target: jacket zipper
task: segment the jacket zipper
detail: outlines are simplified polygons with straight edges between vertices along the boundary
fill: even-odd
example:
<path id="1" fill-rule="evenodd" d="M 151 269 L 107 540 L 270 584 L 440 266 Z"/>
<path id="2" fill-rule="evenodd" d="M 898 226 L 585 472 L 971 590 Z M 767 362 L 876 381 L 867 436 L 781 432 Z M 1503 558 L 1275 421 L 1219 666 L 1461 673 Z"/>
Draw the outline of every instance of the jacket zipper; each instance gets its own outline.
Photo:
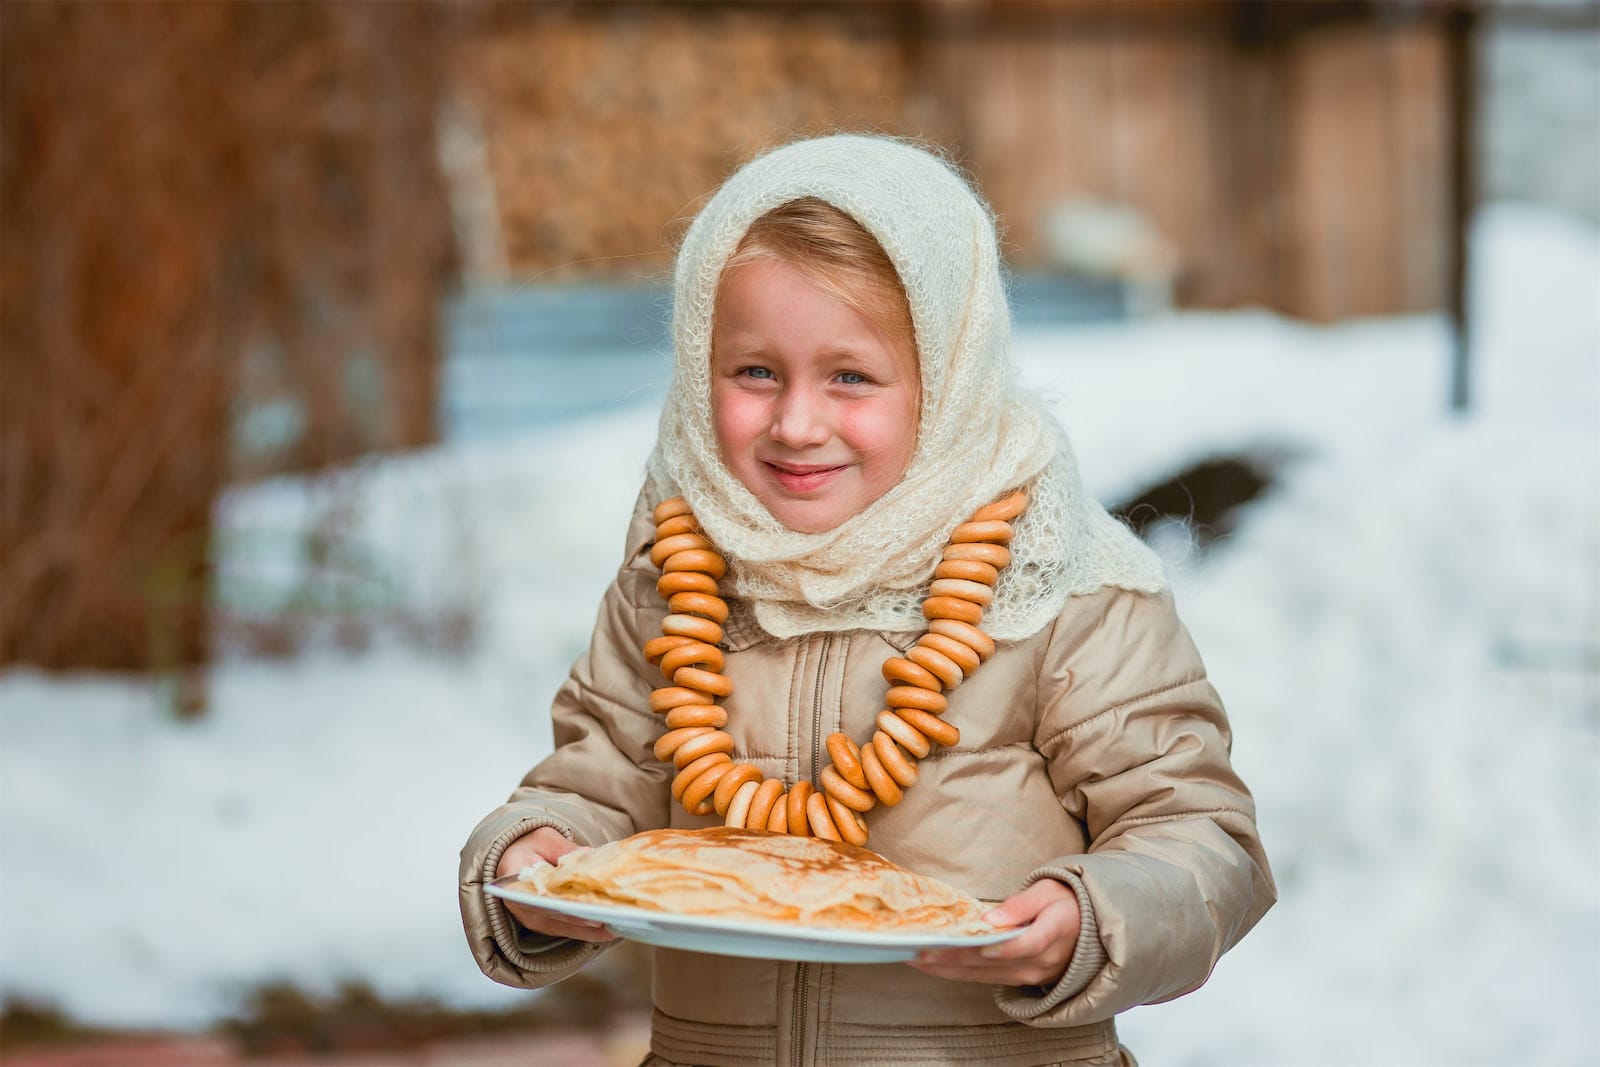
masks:
<path id="1" fill-rule="evenodd" d="M 815 786 L 821 746 L 822 704 L 825 672 L 833 634 L 824 633 L 813 696 L 813 727 L 811 737 L 809 776 Z M 799 962 L 796 971 L 796 997 L 792 1023 L 792 1061 L 795 1067 L 803 1067 L 803 1057 L 808 999 L 809 963 Z"/>
<path id="2" fill-rule="evenodd" d="M 813 699 L 813 728 L 811 739 L 810 777 L 814 788 L 817 784 L 818 765 L 820 760 L 822 713 L 822 703 L 825 672 L 833 634 L 824 633 Z"/>

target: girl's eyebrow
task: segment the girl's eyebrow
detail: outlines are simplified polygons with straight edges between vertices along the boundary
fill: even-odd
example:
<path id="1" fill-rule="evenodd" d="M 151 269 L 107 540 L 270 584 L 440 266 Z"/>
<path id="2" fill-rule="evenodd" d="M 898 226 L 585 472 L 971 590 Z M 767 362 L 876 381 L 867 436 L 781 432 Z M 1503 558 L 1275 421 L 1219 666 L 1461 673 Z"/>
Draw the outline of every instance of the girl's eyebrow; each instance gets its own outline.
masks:
<path id="1" fill-rule="evenodd" d="M 875 365 L 885 359 L 894 361 L 894 353 L 870 344 L 863 344 L 855 346 L 836 344 L 819 351 L 819 357 L 825 360 L 852 364 L 860 366 Z"/>
<path id="2" fill-rule="evenodd" d="M 725 343 L 712 345 L 712 358 L 739 359 L 766 358 L 771 355 L 765 345 L 758 344 Z"/>

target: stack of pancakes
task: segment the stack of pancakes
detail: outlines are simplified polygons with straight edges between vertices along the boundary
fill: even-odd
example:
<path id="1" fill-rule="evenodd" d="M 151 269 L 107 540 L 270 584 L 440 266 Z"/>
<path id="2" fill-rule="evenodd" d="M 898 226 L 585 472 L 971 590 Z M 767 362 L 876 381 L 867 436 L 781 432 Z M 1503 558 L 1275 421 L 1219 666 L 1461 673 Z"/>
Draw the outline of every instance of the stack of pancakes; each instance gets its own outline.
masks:
<path id="1" fill-rule="evenodd" d="M 900 868 L 867 849 L 821 839 L 719 827 L 699 830 L 668 829 L 649 831 L 585 852 L 568 853 L 557 864 L 526 868 L 519 877 L 532 891 L 590 903 L 624 905 L 671 913 L 880 931 L 939 930 L 946 933 L 977 933 L 992 929 L 978 918 L 984 909 L 976 900 L 946 884 Z"/>

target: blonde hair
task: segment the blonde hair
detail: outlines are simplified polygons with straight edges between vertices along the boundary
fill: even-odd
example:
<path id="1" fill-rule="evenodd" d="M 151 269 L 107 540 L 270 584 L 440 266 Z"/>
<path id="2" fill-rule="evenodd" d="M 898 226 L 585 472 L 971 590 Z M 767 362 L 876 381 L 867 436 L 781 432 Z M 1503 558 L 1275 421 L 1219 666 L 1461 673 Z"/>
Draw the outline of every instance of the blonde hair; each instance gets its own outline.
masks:
<path id="1" fill-rule="evenodd" d="M 756 218 L 723 268 L 721 279 L 727 279 L 734 269 L 761 260 L 778 259 L 794 267 L 817 288 L 864 315 L 897 342 L 907 345 L 915 367 L 918 361 L 915 330 L 907 295 L 895 265 L 876 238 L 854 217 L 818 197 L 810 196 L 789 201 Z"/>

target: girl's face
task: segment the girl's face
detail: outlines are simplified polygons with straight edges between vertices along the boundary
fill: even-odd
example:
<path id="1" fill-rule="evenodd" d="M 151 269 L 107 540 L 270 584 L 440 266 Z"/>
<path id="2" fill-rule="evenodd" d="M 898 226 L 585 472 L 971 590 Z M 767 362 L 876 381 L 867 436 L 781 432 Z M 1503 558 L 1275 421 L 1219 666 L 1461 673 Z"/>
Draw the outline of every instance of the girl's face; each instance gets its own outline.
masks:
<path id="1" fill-rule="evenodd" d="M 711 399 L 718 446 L 728 468 L 778 520 L 796 531 L 812 533 L 833 529 L 880 497 L 901 478 L 911 459 L 915 440 L 920 391 L 915 353 L 859 311 L 815 286 L 798 269 L 778 259 L 760 259 L 732 269 L 723 279 L 713 323 Z"/>

